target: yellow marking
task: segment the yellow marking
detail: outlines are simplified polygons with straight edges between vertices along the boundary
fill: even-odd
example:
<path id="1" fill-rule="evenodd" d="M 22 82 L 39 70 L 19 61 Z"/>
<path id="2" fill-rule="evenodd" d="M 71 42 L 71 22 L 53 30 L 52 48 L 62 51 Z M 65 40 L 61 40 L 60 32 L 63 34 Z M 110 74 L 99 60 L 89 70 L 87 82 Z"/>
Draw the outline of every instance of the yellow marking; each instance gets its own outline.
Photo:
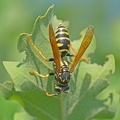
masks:
<path id="1" fill-rule="evenodd" d="M 69 47 L 67 48 L 70 48 L 70 44 L 66 45 Z"/>
<path id="2" fill-rule="evenodd" d="M 58 51 L 63 52 L 65 51 L 68 52 L 70 50 L 64 49 L 62 49 Z"/>
<path id="3" fill-rule="evenodd" d="M 61 31 L 64 30 L 69 31 L 64 27 L 60 27 L 62 28 L 57 28 L 55 32 L 57 33 L 60 29 Z"/>
<path id="4" fill-rule="evenodd" d="M 60 76 L 61 76 L 61 73 L 57 74 Z"/>
<path id="5" fill-rule="evenodd" d="M 60 64 L 61 64 L 61 68 L 64 68 L 64 66 L 69 66 L 69 63 L 66 61 L 61 61 Z"/>
<path id="6" fill-rule="evenodd" d="M 69 35 L 68 32 L 63 32 L 59 31 L 61 32 L 55 33 L 55 37 L 56 36 L 59 34 L 64 34 Z"/>
<path id="7" fill-rule="evenodd" d="M 64 86 L 68 84 L 63 84 L 59 82 L 58 83 L 58 84 Z"/>
<path id="8" fill-rule="evenodd" d="M 60 61 L 61 67 L 64 65 L 62 61 Z"/>
<path id="9" fill-rule="evenodd" d="M 61 43 L 57 43 L 58 48 L 59 47 L 62 47 L 64 45 Z"/>
<path id="10" fill-rule="evenodd" d="M 63 82 L 67 81 L 65 80 L 65 79 L 61 81 Z"/>
<path id="11" fill-rule="evenodd" d="M 66 61 L 64 61 L 65 65 L 68 66 L 69 66 L 68 62 Z"/>

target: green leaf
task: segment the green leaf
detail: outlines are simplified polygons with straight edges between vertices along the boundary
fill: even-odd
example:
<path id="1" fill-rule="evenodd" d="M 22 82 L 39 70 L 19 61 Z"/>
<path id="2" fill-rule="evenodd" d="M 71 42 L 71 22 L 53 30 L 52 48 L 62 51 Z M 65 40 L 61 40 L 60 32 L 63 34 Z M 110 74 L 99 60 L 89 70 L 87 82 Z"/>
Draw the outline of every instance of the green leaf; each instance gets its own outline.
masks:
<path id="1" fill-rule="evenodd" d="M 57 117 L 60 118 L 59 107 L 60 109 L 59 101 L 55 98 L 51 98 L 47 97 L 43 91 L 41 91 L 39 87 L 34 84 L 29 81 L 27 81 L 23 83 L 20 88 L 20 91 L 16 91 L 14 88 L 14 83 L 12 82 L 7 82 L 3 85 L 0 88 L 7 99 L 9 96 L 9 99 L 14 99 L 21 103 L 26 110 L 27 111 L 32 115 L 40 119 L 40 118 L 44 119 L 48 119 L 52 120 L 53 118 L 53 120 L 57 118 Z M 53 102 L 54 104 L 55 107 L 53 107 Z M 56 111 L 56 114 L 53 113 Z M 14 65 L 13 68 L 15 67 Z M 52 107 L 52 111 L 51 109 Z"/>
<path id="2" fill-rule="evenodd" d="M 21 103 L 21 104 L 25 109 L 28 113 L 40 120 L 42 119 L 49 120 L 74 120 L 72 119 L 79 120 L 88 120 L 92 118 L 101 118 L 101 116 L 107 118 L 113 118 L 115 114 L 116 107 L 113 106 L 117 105 L 113 102 L 109 102 L 109 96 L 101 100 L 98 96 L 105 88 L 109 86 L 109 82 L 108 82 L 106 77 L 112 72 L 113 73 L 115 69 L 115 61 L 113 55 L 107 55 L 108 60 L 106 61 L 104 65 L 99 65 L 95 63 L 93 64 L 83 61 L 80 62 L 74 71 L 72 75 L 71 81 L 69 83 L 70 89 L 68 94 L 62 93 L 56 97 L 48 97 L 45 95 L 45 91 L 49 91 L 50 93 L 54 93 L 53 83 L 55 80 L 54 76 L 47 78 L 41 78 L 37 76 L 30 74 L 29 71 L 31 69 L 35 70 L 44 75 L 54 71 L 53 64 L 54 63 L 46 62 L 43 59 L 27 41 L 27 32 L 20 35 L 18 42 L 18 52 L 26 52 L 26 59 L 22 63 L 16 62 L 4 62 L 4 66 L 10 75 L 13 82 L 7 82 L 1 85 L 0 84 L 0 89 L 5 97 L 9 99 L 14 99 Z M 41 17 L 39 16 L 35 22 L 34 27 L 32 34 L 30 34 L 31 38 L 34 43 L 38 48 L 45 56 L 45 57 L 49 58 L 53 57 L 48 35 L 48 26 L 51 21 L 55 29 L 59 21 L 56 17 L 53 16 L 53 5 L 48 10 L 45 15 Z M 95 36 L 85 54 L 84 53 L 84 57 L 86 57 L 91 53 L 95 52 L 96 45 Z M 80 47 L 81 39 L 72 42 L 73 46 L 77 49 Z M 81 33 L 83 37 L 85 33 L 84 29 Z M 67 23 L 65 22 L 65 23 L 67 27 Z M 106 105 L 106 100 L 108 102 Z"/>
<path id="3" fill-rule="evenodd" d="M 14 120 L 34 120 L 36 119 L 25 112 L 20 112 L 22 113 L 16 113 L 14 116 Z"/>

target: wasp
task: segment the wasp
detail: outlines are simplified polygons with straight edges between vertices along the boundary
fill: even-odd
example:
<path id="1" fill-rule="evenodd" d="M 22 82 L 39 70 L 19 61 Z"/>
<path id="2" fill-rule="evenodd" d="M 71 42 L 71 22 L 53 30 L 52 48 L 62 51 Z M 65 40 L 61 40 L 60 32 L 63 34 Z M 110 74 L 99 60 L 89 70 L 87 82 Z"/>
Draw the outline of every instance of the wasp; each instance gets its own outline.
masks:
<path id="1" fill-rule="evenodd" d="M 78 54 L 72 55 L 74 54 L 69 53 L 69 47 L 70 49 L 71 47 L 74 52 L 75 50 L 70 43 L 69 35 L 67 29 L 61 24 L 59 24 L 58 29 L 57 27 L 55 34 L 52 25 L 53 24 L 50 24 L 49 27 L 49 37 L 52 50 L 53 54 L 53 58 L 49 58 L 49 59 L 45 57 L 42 53 L 35 45 L 32 41 L 30 37 L 31 36 L 27 36 L 27 39 L 30 44 L 38 53 L 46 62 L 53 61 L 54 61 L 54 72 L 52 73 L 46 74 L 48 75 L 43 75 L 32 69 L 31 68 L 30 73 L 35 74 L 33 75 L 38 75 L 38 76 L 43 78 L 47 78 L 52 75 L 56 76 L 55 77 L 55 81 L 54 88 L 57 93 L 58 94 L 51 94 L 47 92 L 46 93 L 47 96 L 56 96 L 63 92 L 67 93 L 67 92 L 69 89 L 68 83 L 69 83 L 71 75 L 81 58 L 84 53 L 90 44 L 92 40 L 94 32 L 94 28 L 91 26 L 89 26 L 84 37 L 80 47 L 77 53 Z M 64 56 L 74 56 L 74 59 L 72 63 L 68 62 L 69 61 L 64 60 Z"/>

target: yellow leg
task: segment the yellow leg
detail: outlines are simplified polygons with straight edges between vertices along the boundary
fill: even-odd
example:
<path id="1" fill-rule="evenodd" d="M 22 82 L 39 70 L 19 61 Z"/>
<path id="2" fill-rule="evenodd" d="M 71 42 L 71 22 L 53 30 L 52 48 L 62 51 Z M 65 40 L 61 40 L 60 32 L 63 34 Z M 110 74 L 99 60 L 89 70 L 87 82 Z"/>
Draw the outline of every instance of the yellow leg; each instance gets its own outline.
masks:
<path id="1" fill-rule="evenodd" d="M 70 45 L 70 47 L 75 54 L 73 56 L 75 57 L 77 52 L 76 51 L 74 47 L 75 46 Z M 82 58 L 80 59 L 87 62 L 91 59 L 88 58 Z"/>
<path id="2" fill-rule="evenodd" d="M 36 75 L 42 78 L 47 78 L 51 75 L 50 74 L 44 75 L 40 74 L 36 71 L 31 69 L 29 72 L 32 74 Z"/>
<path id="3" fill-rule="evenodd" d="M 27 36 L 27 39 L 28 41 L 32 46 L 38 53 L 44 60 L 48 62 L 50 60 L 46 58 L 42 53 L 35 45 L 32 41 L 30 37 L 31 36 Z"/>
<path id="4" fill-rule="evenodd" d="M 69 46 L 75 54 L 70 53 L 68 52 L 66 56 L 75 57 L 76 53 L 76 51 L 74 47 L 70 44 L 70 46 Z"/>
<path id="5" fill-rule="evenodd" d="M 50 94 L 47 92 L 46 91 L 46 96 L 50 97 L 55 96 L 59 96 L 56 94 Z"/>
<path id="6" fill-rule="evenodd" d="M 36 71 L 31 69 L 29 72 L 32 74 L 36 75 L 42 78 L 47 78 L 51 75 L 53 75 L 53 73 L 45 75 L 40 74 Z M 57 96 L 57 94 L 50 94 L 47 92 L 46 91 L 46 96 L 52 97 L 53 96 Z"/>
<path id="7" fill-rule="evenodd" d="M 70 47 L 75 54 L 77 53 L 75 49 L 71 44 Z"/>
<path id="8" fill-rule="evenodd" d="M 88 58 L 83 58 L 79 59 L 87 62 L 89 62 L 90 59 Z"/>
<path id="9" fill-rule="evenodd" d="M 70 45 L 70 47 L 75 54 L 74 57 L 75 57 L 77 52 L 76 51 L 74 47 L 75 46 Z M 89 60 L 89 58 L 81 58 L 81 60 L 88 62 Z"/>

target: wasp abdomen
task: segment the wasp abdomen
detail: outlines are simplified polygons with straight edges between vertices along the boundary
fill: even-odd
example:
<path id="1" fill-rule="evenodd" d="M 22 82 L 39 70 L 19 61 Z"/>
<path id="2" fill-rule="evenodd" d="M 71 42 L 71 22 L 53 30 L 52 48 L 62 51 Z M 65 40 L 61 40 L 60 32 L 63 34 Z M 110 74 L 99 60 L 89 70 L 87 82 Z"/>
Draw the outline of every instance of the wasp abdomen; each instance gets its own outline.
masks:
<path id="1" fill-rule="evenodd" d="M 59 51 L 61 55 L 61 57 L 63 57 L 68 53 L 70 45 L 70 41 L 69 34 L 66 28 L 61 24 L 60 23 L 57 29 L 56 28 L 55 37 L 56 37 L 57 45 L 59 49 Z"/>

